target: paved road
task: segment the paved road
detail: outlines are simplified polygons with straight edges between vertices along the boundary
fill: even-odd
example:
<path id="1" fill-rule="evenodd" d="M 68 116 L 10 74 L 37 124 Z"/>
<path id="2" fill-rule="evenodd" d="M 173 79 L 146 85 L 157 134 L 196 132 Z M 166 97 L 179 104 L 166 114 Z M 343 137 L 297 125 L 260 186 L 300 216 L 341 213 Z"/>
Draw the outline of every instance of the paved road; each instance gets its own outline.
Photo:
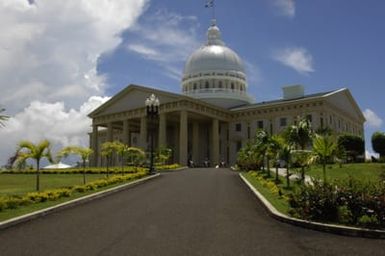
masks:
<path id="1" fill-rule="evenodd" d="M 195 169 L 174 173 L 170 173 L 149 182 L 99 200 L 41 218 L 0 232 L 0 255 L 140 255 L 295 255 L 385 255 L 385 240 L 380 240 L 346 237 L 299 228 L 273 220 L 267 215 L 235 173 L 225 169 Z"/>

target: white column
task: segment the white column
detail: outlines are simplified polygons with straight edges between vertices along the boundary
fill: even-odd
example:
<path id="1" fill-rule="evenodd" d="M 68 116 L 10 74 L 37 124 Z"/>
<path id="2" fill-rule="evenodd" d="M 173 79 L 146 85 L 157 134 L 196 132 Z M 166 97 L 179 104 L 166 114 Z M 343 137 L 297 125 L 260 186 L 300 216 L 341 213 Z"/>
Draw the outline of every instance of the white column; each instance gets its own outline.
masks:
<path id="1" fill-rule="evenodd" d="M 113 129 L 112 122 L 109 122 L 107 126 L 107 141 L 112 142 L 113 140 Z"/>
<path id="2" fill-rule="evenodd" d="M 158 143 L 159 147 L 165 147 L 167 146 L 166 129 L 166 115 L 165 113 L 161 113 L 159 116 L 159 139 Z"/>
<path id="3" fill-rule="evenodd" d="M 122 137 L 123 143 L 129 146 L 130 146 L 130 138 L 129 133 L 130 135 L 129 124 L 129 120 L 124 120 L 123 123 L 123 130 Z"/>
<path id="4" fill-rule="evenodd" d="M 192 159 L 196 165 L 201 160 L 199 154 L 200 149 L 201 145 L 199 145 L 199 124 L 198 122 L 194 122 L 192 128 Z"/>
<path id="5" fill-rule="evenodd" d="M 90 145 L 92 149 L 94 152 L 92 157 L 93 159 L 93 166 L 98 166 L 98 133 L 98 127 L 97 125 L 93 125 L 92 138 L 92 145 Z"/>
<path id="6" fill-rule="evenodd" d="M 146 116 L 142 116 L 140 122 L 140 141 L 139 145 L 145 150 L 147 150 L 147 121 Z"/>
<path id="7" fill-rule="evenodd" d="M 211 162 L 213 166 L 219 164 L 219 123 L 218 119 L 213 119 L 212 124 L 212 135 L 211 158 Z"/>
<path id="8" fill-rule="evenodd" d="M 188 155 L 187 157 L 188 145 L 188 120 L 187 111 L 183 109 L 180 113 L 180 120 L 179 139 L 179 163 L 182 165 L 187 165 Z"/>

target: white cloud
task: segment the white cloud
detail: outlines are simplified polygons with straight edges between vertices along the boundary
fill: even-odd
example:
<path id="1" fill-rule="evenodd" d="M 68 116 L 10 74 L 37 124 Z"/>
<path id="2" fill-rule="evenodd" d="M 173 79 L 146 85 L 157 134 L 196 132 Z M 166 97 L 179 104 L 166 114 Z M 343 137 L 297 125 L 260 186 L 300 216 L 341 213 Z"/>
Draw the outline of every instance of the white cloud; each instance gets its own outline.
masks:
<path id="1" fill-rule="evenodd" d="M 291 18 L 295 16 L 296 7 L 295 4 L 295 0 L 273 0 L 273 4 L 277 9 L 280 15 L 283 15 Z"/>
<path id="2" fill-rule="evenodd" d="M 306 49 L 302 48 L 285 48 L 287 49 L 280 50 L 275 53 L 273 57 L 274 59 L 291 68 L 302 74 L 311 73 L 309 72 L 314 72 L 313 63 L 313 59 L 311 55 Z"/>
<path id="3" fill-rule="evenodd" d="M 126 47 L 127 50 L 138 54 L 142 57 L 153 61 L 159 64 L 159 65 L 169 77 L 176 80 L 180 80 L 182 70 L 180 68 L 188 57 L 200 44 L 196 37 L 196 30 L 197 26 L 196 17 L 192 16 L 182 16 L 178 14 L 172 13 L 165 10 L 162 10 L 157 12 L 149 18 L 141 23 L 136 25 L 131 31 L 133 35 Z"/>
<path id="4" fill-rule="evenodd" d="M 366 119 L 366 124 L 370 127 L 376 128 L 380 128 L 382 126 L 383 122 L 383 121 L 375 112 L 370 109 L 365 109 L 363 112 L 364 115 Z"/>
<path id="5" fill-rule="evenodd" d="M 84 0 L 36 0 L 32 1 L 24 0 L 0 0 L 0 22 L 2 29 L 0 36 L 0 103 L 13 113 L 21 110 L 33 100 L 47 101 L 51 102 L 64 101 L 71 106 L 79 105 L 92 95 L 102 95 L 106 86 L 104 77 L 98 74 L 96 69 L 99 56 L 103 53 L 112 50 L 121 43 L 120 33 L 133 26 L 136 20 L 146 8 L 148 0 L 100 0 L 96 1 Z"/>
<path id="6" fill-rule="evenodd" d="M 86 116 L 92 111 L 110 98 L 107 97 L 92 96 L 78 109 L 71 108 L 67 110 L 63 102 L 50 103 L 46 103 L 38 101 L 34 101 L 22 111 L 9 119 L 4 128 L 0 129 L 0 139 L 1 143 L 0 152 L 0 163 L 5 164 L 7 160 L 15 151 L 18 142 L 22 140 L 29 140 L 35 143 L 43 139 L 47 139 L 52 142 L 54 148 L 58 148 L 69 145 L 77 145 L 88 146 L 89 142 L 87 133 L 90 132 L 91 120 Z"/>

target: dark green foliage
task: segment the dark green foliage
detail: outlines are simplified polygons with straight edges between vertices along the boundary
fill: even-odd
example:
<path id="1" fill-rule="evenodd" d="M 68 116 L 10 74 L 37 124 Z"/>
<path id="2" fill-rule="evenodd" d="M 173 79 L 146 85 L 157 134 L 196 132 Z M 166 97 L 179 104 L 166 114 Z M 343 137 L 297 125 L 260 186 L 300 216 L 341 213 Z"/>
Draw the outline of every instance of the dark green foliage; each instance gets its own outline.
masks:
<path id="1" fill-rule="evenodd" d="M 343 148 L 345 151 L 347 156 L 347 160 L 349 161 L 358 162 L 362 161 L 364 159 L 363 157 L 359 158 L 359 156 L 364 156 L 365 148 L 365 143 L 363 139 L 359 136 L 348 134 L 344 134 L 346 135 L 340 135 L 338 138 L 338 143 L 337 141 L 338 146 Z"/>
<path id="2" fill-rule="evenodd" d="M 371 140 L 372 144 L 373 150 L 379 154 L 380 154 L 380 158 L 383 159 L 385 158 L 385 133 L 377 131 L 378 132 L 373 133 Z"/>
<path id="3" fill-rule="evenodd" d="M 289 203 L 291 208 L 291 215 L 299 217 L 308 220 L 327 222 L 339 223 L 351 225 L 355 225 L 372 228 L 380 228 L 385 229 L 385 183 L 379 183 L 364 182 L 350 178 L 348 181 L 337 181 L 325 184 L 318 181 L 313 181 L 314 185 L 308 185 L 302 186 L 290 196 Z"/>

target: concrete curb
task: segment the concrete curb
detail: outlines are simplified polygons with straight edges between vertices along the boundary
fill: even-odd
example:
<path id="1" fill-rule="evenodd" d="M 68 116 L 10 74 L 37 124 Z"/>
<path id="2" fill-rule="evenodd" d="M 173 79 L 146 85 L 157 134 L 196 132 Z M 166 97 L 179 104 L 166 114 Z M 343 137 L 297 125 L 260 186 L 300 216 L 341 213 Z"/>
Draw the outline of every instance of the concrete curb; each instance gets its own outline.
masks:
<path id="1" fill-rule="evenodd" d="M 129 183 L 124 184 L 105 190 L 85 196 L 65 202 L 57 205 L 40 210 L 30 213 L 17 217 L 1 222 L 0 223 L 0 230 L 6 229 L 13 226 L 30 221 L 34 219 L 39 218 L 52 213 L 58 212 L 62 210 L 74 207 L 78 205 L 82 204 L 98 199 L 103 198 L 114 193 L 124 190 L 153 179 L 159 177 L 160 175 L 158 172 L 157 174 L 145 177 L 134 181 Z"/>
<path id="2" fill-rule="evenodd" d="M 332 233 L 341 235 L 357 237 L 374 238 L 378 238 L 385 239 L 385 231 L 379 230 L 374 230 L 358 228 L 340 225 L 330 224 L 308 221 L 300 219 L 290 217 L 280 212 L 260 193 L 254 187 L 240 172 L 239 176 L 242 180 L 254 194 L 259 200 L 265 208 L 270 216 L 282 222 L 288 223 L 294 225 L 302 227 L 319 231 Z"/>

